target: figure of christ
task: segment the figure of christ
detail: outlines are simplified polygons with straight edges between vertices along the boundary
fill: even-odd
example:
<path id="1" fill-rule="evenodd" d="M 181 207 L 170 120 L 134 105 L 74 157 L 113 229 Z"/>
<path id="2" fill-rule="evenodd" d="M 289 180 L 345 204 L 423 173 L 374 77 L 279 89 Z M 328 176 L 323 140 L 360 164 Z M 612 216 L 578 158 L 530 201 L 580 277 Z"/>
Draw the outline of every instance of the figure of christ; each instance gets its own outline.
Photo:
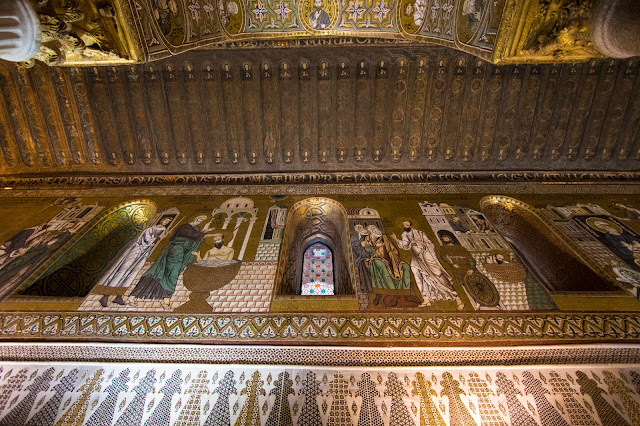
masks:
<path id="1" fill-rule="evenodd" d="M 314 4 L 315 10 L 310 14 L 309 21 L 310 26 L 314 29 L 319 30 L 323 30 L 329 27 L 330 23 L 330 19 L 326 11 L 323 10 L 324 4 L 323 0 L 314 0 Z"/>
<path id="2" fill-rule="evenodd" d="M 172 217 L 167 216 L 160 219 L 158 223 L 145 229 L 129 248 L 127 248 L 110 270 L 93 289 L 93 294 L 102 294 L 103 296 L 100 300 L 100 304 L 104 307 L 107 307 L 109 296 L 115 295 L 113 303 L 120 305 L 126 304 L 122 297 L 133 282 L 156 246 L 158 242 L 166 236 L 167 228 L 172 221 Z"/>
<path id="3" fill-rule="evenodd" d="M 387 236 L 382 234 L 376 225 L 369 225 L 367 228 L 369 235 L 364 238 L 361 244 L 365 252 L 372 256 L 364 261 L 369 269 L 371 277 L 372 291 L 377 296 L 374 300 L 374 305 L 378 304 L 382 295 L 387 294 L 395 295 L 392 305 L 396 303 L 399 295 L 410 295 L 410 265 L 400 259 L 398 250 Z"/>
<path id="4" fill-rule="evenodd" d="M 179 226 L 170 238 L 169 244 L 163 250 L 150 268 L 145 272 L 136 286 L 125 301 L 130 304 L 137 304 L 137 299 L 148 299 L 161 300 L 161 306 L 169 310 L 169 301 L 175 290 L 179 276 L 184 270 L 195 258 L 194 252 L 197 251 L 205 236 L 214 234 L 214 232 L 206 232 L 209 230 L 208 223 L 201 232 L 198 226 L 207 218 L 203 214 L 195 218 L 192 222 Z"/>
<path id="5" fill-rule="evenodd" d="M 230 247 L 224 245 L 224 237 L 222 233 L 214 233 L 212 236 L 214 243 L 214 247 L 209 250 L 205 253 L 204 257 L 201 256 L 199 251 L 194 251 L 193 253 L 198 261 L 203 260 L 211 260 L 228 261 L 233 259 L 234 253 L 234 249 Z"/>
<path id="6" fill-rule="evenodd" d="M 451 278 L 441 265 L 437 257 L 435 250 L 435 246 L 424 232 L 420 230 L 413 229 L 410 220 L 403 222 L 403 231 L 400 241 L 394 233 L 392 237 L 398 245 L 400 249 L 406 250 L 410 250 L 412 254 L 411 267 L 419 289 L 423 297 L 423 306 L 429 306 L 433 300 L 456 300 L 458 310 L 464 309 L 464 305 L 453 286 Z"/>

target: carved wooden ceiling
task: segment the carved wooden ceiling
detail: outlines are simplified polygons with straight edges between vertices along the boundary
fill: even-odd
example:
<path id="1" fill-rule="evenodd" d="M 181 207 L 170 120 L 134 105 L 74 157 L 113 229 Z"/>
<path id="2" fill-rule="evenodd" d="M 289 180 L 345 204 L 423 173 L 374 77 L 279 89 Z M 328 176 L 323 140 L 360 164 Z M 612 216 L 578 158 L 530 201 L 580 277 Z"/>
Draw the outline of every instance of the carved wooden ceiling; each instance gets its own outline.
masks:
<path id="1" fill-rule="evenodd" d="M 216 51 L 199 50 L 144 65 L 86 68 L 52 68 L 39 64 L 29 70 L 4 63 L 0 67 L 0 174 L 5 175 L 61 175 L 71 172 L 107 174 L 184 173 L 235 173 L 303 171 L 400 170 L 494 171 L 511 170 L 637 171 L 640 158 L 640 81 L 637 60 L 596 60 L 581 64 L 496 66 L 467 54 L 440 47 L 342 47 L 338 49 L 327 47 L 287 49 Z"/>

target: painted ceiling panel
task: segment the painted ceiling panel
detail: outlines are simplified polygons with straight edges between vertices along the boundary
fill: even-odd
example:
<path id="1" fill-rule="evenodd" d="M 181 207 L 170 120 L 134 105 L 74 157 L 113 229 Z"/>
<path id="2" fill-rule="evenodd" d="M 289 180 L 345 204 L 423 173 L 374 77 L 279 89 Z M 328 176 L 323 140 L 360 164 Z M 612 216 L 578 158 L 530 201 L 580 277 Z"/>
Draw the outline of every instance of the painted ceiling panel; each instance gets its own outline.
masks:
<path id="1" fill-rule="evenodd" d="M 467 54 L 443 48 L 360 47 L 316 48 L 277 50 L 194 51 L 175 57 L 142 65 L 82 68 L 50 68 L 40 64 L 28 70 L 7 65 L 0 67 L 2 98 L 0 105 L 0 169 L 3 174 L 126 173 L 234 173 L 306 171 L 386 171 L 395 170 L 488 171 L 526 170 L 633 171 L 640 156 L 640 98 L 637 60 L 599 60 L 578 64 L 496 66 Z"/>

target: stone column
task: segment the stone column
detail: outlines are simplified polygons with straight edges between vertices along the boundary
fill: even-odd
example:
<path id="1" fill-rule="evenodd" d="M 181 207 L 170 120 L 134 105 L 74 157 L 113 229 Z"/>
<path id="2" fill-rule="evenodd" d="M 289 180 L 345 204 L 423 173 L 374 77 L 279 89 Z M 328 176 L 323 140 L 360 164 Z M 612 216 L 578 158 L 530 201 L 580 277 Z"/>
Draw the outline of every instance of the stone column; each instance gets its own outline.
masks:
<path id="1" fill-rule="evenodd" d="M 35 56 L 39 49 L 41 34 L 39 20 L 37 15 L 27 0 L 0 0 L 0 58 L 6 60 L 16 62 L 25 61 Z"/>
<path id="2" fill-rule="evenodd" d="M 600 52 L 608 56 L 616 58 L 625 58 L 640 55 L 640 1 L 636 0 L 599 0 L 594 6 L 592 27 L 591 31 L 593 44 Z"/>

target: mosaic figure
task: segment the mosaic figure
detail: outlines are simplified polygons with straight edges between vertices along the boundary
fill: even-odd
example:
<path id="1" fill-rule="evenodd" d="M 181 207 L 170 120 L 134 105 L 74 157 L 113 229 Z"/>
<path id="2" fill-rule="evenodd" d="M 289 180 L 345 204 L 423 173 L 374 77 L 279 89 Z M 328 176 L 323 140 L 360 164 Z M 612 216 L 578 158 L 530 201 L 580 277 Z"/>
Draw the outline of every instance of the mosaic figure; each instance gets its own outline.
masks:
<path id="1" fill-rule="evenodd" d="M 153 0 L 153 14 L 161 32 L 172 44 L 178 44 L 183 41 L 184 33 L 184 17 L 179 6 L 180 2 L 176 0 Z"/>
<path id="2" fill-rule="evenodd" d="M 148 394 L 154 391 L 154 385 L 156 381 L 155 376 L 156 373 L 154 369 L 148 371 L 145 375 L 133 389 L 133 391 L 136 395 L 116 421 L 115 426 L 136 426 L 140 425 L 144 411 L 146 398 Z"/>
<path id="3" fill-rule="evenodd" d="M 441 415 L 431 397 L 432 396 L 438 396 L 435 390 L 431 388 L 431 382 L 425 379 L 424 375 L 418 371 L 415 376 L 415 381 L 412 382 L 413 387 L 412 394 L 420 396 L 420 426 L 445 426 L 445 423 Z"/>
<path id="4" fill-rule="evenodd" d="M 373 291 L 376 295 L 375 304 L 379 301 L 382 294 L 397 294 L 396 290 L 402 290 L 409 291 L 410 287 L 410 265 L 400 259 L 398 250 L 387 236 L 382 234 L 376 225 L 369 225 L 367 228 L 369 235 L 365 237 L 361 244 L 366 251 L 371 257 L 364 262 L 368 267 L 370 272 Z"/>
<path id="5" fill-rule="evenodd" d="M 389 426 L 406 426 L 415 425 L 403 400 L 403 397 L 408 396 L 407 392 L 401 382 L 399 381 L 396 373 L 390 372 L 385 383 L 386 388 L 384 393 L 384 397 L 389 396 L 392 398 L 391 405 Z"/>
<path id="6" fill-rule="evenodd" d="M 361 380 L 358 384 L 358 389 L 355 395 L 362 397 L 362 405 L 360 409 L 358 424 L 373 426 L 383 426 L 384 424 L 375 402 L 376 398 L 380 398 L 380 394 L 376 388 L 376 384 L 372 381 L 369 373 L 363 373 L 361 376 Z"/>
<path id="7" fill-rule="evenodd" d="M 329 413 L 329 424 L 337 426 L 352 426 L 351 418 L 348 405 L 345 397 L 352 395 L 348 389 L 348 383 L 343 377 L 342 373 L 336 373 L 333 380 L 329 384 L 328 394 L 333 397 Z"/>
<path id="8" fill-rule="evenodd" d="M 62 378 L 59 383 L 52 388 L 54 394 L 46 403 L 42 408 L 38 410 L 34 416 L 27 422 L 25 426 L 49 426 L 53 425 L 58 415 L 59 409 L 65 394 L 72 391 L 80 370 L 75 368 Z"/>
<path id="9" fill-rule="evenodd" d="M 371 255 L 365 251 L 362 242 L 365 237 L 369 235 L 369 233 L 363 225 L 357 224 L 353 227 L 356 232 L 352 235 L 351 240 L 352 251 L 354 258 L 354 265 L 357 271 L 359 282 L 359 287 L 362 292 L 369 293 L 372 291 L 371 278 L 371 274 L 368 267 L 365 262 Z"/>
<path id="10" fill-rule="evenodd" d="M 6 383 L 0 387 L 0 414 L 9 401 L 11 393 L 15 390 L 19 390 L 24 382 L 27 378 L 27 374 L 26 374 L 28 370 L 25 368 L 19 371 L 14 375 L 9 377 Z M 11 371 L 8 372 L 7 375 L 11 373 Z"/>
<path id="11" fill-rule="evenodd" d="M 617 395 L 622 401 L 625 409 L 631 421 L 631 424 L 636 425 L 640 424 L 640 406 L 633 397 L 634 393 L 633 390 L 626 386 L 622 380 L 616 377 L 610 371 L 604 371 L 603 373 L 605 382 L 608 386 L 608 392 L 612 395 Z"/>
<path id="12" fill-rule="evenodd" d="M 522 373 L 525 392 L 533 396 L 536 403 L 536 407 L 540 418 L 543 424 L 547 424 L 556 426 L 569 426 L 568 424 L 560 414 L 550 403 L 545 395 L 551 393 L 542 384 L 540 380 L 536 379 L 528 370 Z"/>
<path id="13" fill-rule="evenodd" d="M 291 412 L 288 401 L 288 395 L 295 394 L 294 390 L 291 387 L 293 383 L 289 378 L 289 372 L 282 372 L 278 374 L 278 378 L 274 383 L 274 387 L 269 393 L 269 395 L 275 395 L 275 401 L 272 408 L 266 423 L 267 426 L 292 425 Z"/>
<path id="14" fill-rule="evenodd" d="M 611 218 L 606 218 L 594 216 L 586 218 L 580 217 L 576 219 L 582 221 L 592 229 L 598 232 L 602 242 L 616 254 L 624 260 L 631 266 L 640 267 L 640 239 L 626 230 L 621 226 L 613 222 Z"/>
<path id="15" fill-rule="evenodd" d="M 48 222 L 44 223 L 44 224 L 25 229 L 17 233 L 0 245 L 0 270 L 7 261 L 13 258 L 17 255 L 20 255 L 20 250 L 26 251 L 25 249 L 30 246 L 31 242 L 35 239 L 47 233 L 50 225 Z"/>
<path id="16" fill-rule="evenodd" d="M 640 210 L 636 208 L 620 203 L 614 203 L 613 205 L 625 211 L 625 218 L 627 219 L 636 220 L 640 220 Z"/>
<path id="17" fill-rule="evenodd" d="M 589 395 L 594 404 L 601 421 L 603 424 L 615 426 L 630 426 L 628 422 L 602 397 L 602 393 L 606 394 L 605 390 L 599 387 L 597 382 L 589 377 L 582 371 L 576 371 L 577 380 L 577 384 L 580 385 L 580 392 L 584 395 Z"/>
<path id="18" fill-rule="evenodd" d="M 13 252 L 0 269 L 0 286 L 15 284 L 25 277 L 29 275 L 41 261 L 53 255 L 63 244 L 69 240 L 76 230 L 68 229 L 57 233 L 51 232 L 46 232 L 38 235 L 28 242 L 26 246 Z"/>
<path id="19" fill-rule="evenodd" d="M 330 25 L 330 19 L 328 13 L 324 9 L 324 0 L 314 0 L 314 6 L 315 10 L 310 14 L 309 19 L 309 23 L 310 27 L 316 30 L 323 30 L 327 29 Z"/>
<path id="20" fill-rule="evenodd" d="M 516 395 L 522 395 L 521 391 L 515 387 L 512 381 L 507 379 L 505 375 L 501 372 L 496 373 L 497 395 L 504 395 L 507 401 L 507 405 L 509 412 L 509 416 L 511 424 L 517 426 L 537 426 L 538 424 L 518 399 Z"/>
<path id="21" fill-rule="evenodd" d="M 550 375 L 549 383 L 552 387 L 553 393 L 562 395 L 562 396 L 567 412 L 572 423 L 583 425 L 598 425 L 598 423 L 574 397 L 578 392 L 572 387 L 568 380 L 564 379 L 556 372 L 551 372 Z"/>
<path id="22" fill-rule="evenodd" d="M 479 412 L 483 425 L 507 426 L 507 423 L 503 419 L 499 411 L 492 402 L 493 392 L 488 386 L 486 382 L 479 377 L 477 373 L 473 372 L 469 374 L 469 379 L 467 383 L 469 387 L 469 391 L 478 397 L 478 406 Z"/>
<path id="23" fill-rule="evenodd" d="M 304 396 L 304 402 L 301 409 L 301 413 L 298 419 L 298 426 L 322 426 L 322 421 L 317 401 L 318 396 L 322 395 L 322 392 L 319 386 L 321 381 L 316 380 L 316 375 L 313 371 L 308 371 L 306 377 L 302 382 L 302 388 L 299 393 Z"/>
<path id="24" fill-rule="evenodd" d="M 500 296 L 496 287 L 489 279 L 477 270 L 476 265 L 476 261 L 469 251 L 461 245 L 450 235 L 446 233 L 442 233 L 440 237 L 442 241 L 441 256 L 443 260 L 453 267 L 453 275 L 458 282 L 464 285 L 470 295 L 479 306 L 490 307 L 497 307 L 500 303 Z"/>
<path id="25" fill-rule="evenodd" d="M 198 373 L 196 378 L 192 380 L 190 386 L 186 389 L 185 393 L 190 396 L 187 402 L 182 409 L 177 420 L 173 425 L 176 426 L 188 426 L 194 424 L 200 424 L 200 408 L 202 395 L 209 393 L 208 387 L 209 381 L 207 378 L 208 373 L 204 370 L 198 371 Z"/>
<path id="26" fill-rule="evenodd" d="M 107 394 L 107 396 L 100 404 L 96 410 L 91 416 L 88 421 L 88 424 L 111 424 L 114 418 L 117 400 L 120 393 L 128 390 L 129 375 L 130 371 L 128 368 L 120 372 L 104 390 Z"/>
<path id="27" fill-rule="evenodd" d="M 449 401 L 449 425 L 454 426 L 476 426 L 476 422 L 468 411 L 459 395 L 463 394 L 467 394 L 461 389 L 458 381 L 453 379 L 453 376 L 448 371 L 442 374 L 442 383 L 443 388 L 440 396 L 447 396 Z"/>
<path id="28" fill-rule="evenodd" d="M 236 394 L 234 375 L 233 371 L 229 370 L 225 374 L 215 391 L 218 395 L 218 398 L 212 410 L 204 424 L 204 426 L 230 426 L 230 411 L 229 402 L 230 394 Z"/>
<path id="29" fill-rule="evenodd" d="M 128 288 L 131 286 L 159 241 L 166 236 L 167 229 L 173 220 L 175 216 L 166 216 L 159 219 L 158 223 L 145 229 L 132 244 L 125 251 L 120 257 L 115 264 L 94 288 L 93 292 L 99 294 L 104 294 L 99 303 L 104 307 L 107 306 L 109 297 L 112 293 L 116 296 L 112 302 L 123 306 L 125 302 L 122 297 Z"/>
<path id="30" fill-rule="evenodd" d="M 41 375 L 35 378 L 32 383 L 27 386 L 25 390 L 29 393 L 22 398 L 18 404 L 5 416 L 0 421 L 0 426 L 4 426 L 23 425 L 25 422 L 35 402 L 38 393 L 46 391 L 49 387 L 54 370 L 54 368 L 50 367 L 44 371 Z"/>
<path id="31" fill-rule="evenodd" d="M 70 426 L 80 424 L 84 421 L 87 412 L 90 399 L 92 395 L 100 391 L 100 383 L 102 382 L 103 378 L 104 369 L 100 369 L 94 372 L 93 376 L 89 376 L 83 385 L 79 387 L 76 391 L 80 396 L 63 415 L 56 423 L 56 426 Z"/>
<path id="32" fill-rule="evenodd" d="M 169 301 L 175 290 L 179 276 L 184 270 L 195 258 L 195 254 L 206 235 L 213 234 L 208 232 L 208 223 L 201 232 L 199 226 L 207 217 L 203 215 L 199 215 L 190 223 L 179 226 L 170 238 L 170 242 L 163 250 L 150 268 L 144 274 L 130 295 L 131 298 L 148 299 L 160 299 L 164 308 L 169 310 Z M 130 299 L 132 303 L 136 303 L 135 299 Z"/>
<path id="33" fill-rule="evenodd" d="M 164 395 L 150 416 L 143 425 L 146 426 L 169 426 L 170 422 L 171 408 L 171 404 L 174 394 L 181 392 L 181 384 L 183 383 L 182 374 L 182 370 L 176 369 L 158 392 Z"/>
<path id="34" fill-rule="evenodd" d="M 484 9 L 486 5 L 484 0 L 464 0 L 462 7 L 462 14 L 468 18 L 468 26 L 473 32 L 478 26 Z"/>
<path id="35" fill-rule="evenodd" d="M 449 275 L 442 267 L 437 257 L 435 250 L 435 246 L 428 236 L 422 230 L 412 229 L 412 221 L 406 221 L 402 223 L 404 231 L 399 240 L 395 234 L 392 234 L 392 238 L 398 245 L 400 249 L 406 250 L 410 250 L 412 254 L 411 267 L 418 286 L 422 294 L 425 305 L 430 305 L 430 301 L 455 299 L 459 308 L 463 308 L 463 303 L 457 294 L 454 288 Z"/>
<path id="36" fill-rule="evenodd" d="M 260 416 L 259 397 L 260 395 L 265 396 L 264 383 L 259 372 L 255 371 L 252 375 L 251 380 L 246 380 L 246 386 L 241 391 L 241 395 L 247 395 L 247 399 L 235 423 L 235 426 L 260 426 L 261 424 Z"/>
<path id="37" fill-rule="evenodd" d="M 221 261 L 232 260 L 234 256 L 234 249 L 230 247 L 224 245 L 224 235 L 221 233 L 214 233 L 212 237 L 214 245 L 210 250 L 206 252 L 204 256 L 201 256 L 197 250 L 195 253 L 196 258 L 198 261 L 203 260 L 217 260 Z"/>

